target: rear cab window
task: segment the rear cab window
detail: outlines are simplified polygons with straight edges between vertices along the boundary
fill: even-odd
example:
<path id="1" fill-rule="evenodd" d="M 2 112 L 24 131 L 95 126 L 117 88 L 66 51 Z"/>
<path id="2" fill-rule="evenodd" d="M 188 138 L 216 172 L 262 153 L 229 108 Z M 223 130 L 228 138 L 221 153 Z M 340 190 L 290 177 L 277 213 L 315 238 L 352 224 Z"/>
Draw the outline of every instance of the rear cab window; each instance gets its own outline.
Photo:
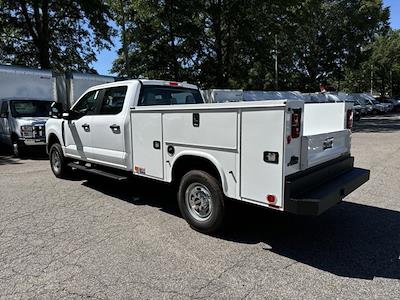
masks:
<path id="1" fill-rule="evenodd" d="M 143 85 L 138 105 L 141 106 L 164 105 L 187 104 L 197 104 L 204 103 L 201 95 L 199 90 L 195 89 L 186 88 L 180 87 L 171 87 L 161 86 Z"/>

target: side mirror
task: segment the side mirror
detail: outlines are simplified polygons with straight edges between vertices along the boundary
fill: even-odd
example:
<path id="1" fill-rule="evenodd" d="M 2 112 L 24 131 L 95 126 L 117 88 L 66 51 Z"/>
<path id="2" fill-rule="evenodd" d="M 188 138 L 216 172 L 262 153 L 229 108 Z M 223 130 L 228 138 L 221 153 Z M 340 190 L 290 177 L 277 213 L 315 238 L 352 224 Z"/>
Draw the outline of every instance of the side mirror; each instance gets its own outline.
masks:
<path id="1" fill-rule="evenodd" d="M 57 118 L 61 118 L 63 115 L 63 108 L 62 103 L 57 102 L 53 102 L 51 105 L 50 114 L 49 112 L 50 117 Z"/>
<path id="2" fill-rule="evenodd" d="M 71 110 L 68 110 L 62 113 L 62 118 L 69 121 L 71 120 L 75 120 L 80 118 L 81 116 L 77 113 Z"/>
<path id="3" fill-rule="evenodd" d="M 0 118 L 8 118 L 9 115 L 8 111 L 6 112 L 1 113 Z"/>
<path id="4" fill-rule="evenodd" d="M 66 120 L 72 120 L 74 119 L 70 111 L 66 111 L 68 112 L 64 112 L 62 115 L 62 118 Z"/>

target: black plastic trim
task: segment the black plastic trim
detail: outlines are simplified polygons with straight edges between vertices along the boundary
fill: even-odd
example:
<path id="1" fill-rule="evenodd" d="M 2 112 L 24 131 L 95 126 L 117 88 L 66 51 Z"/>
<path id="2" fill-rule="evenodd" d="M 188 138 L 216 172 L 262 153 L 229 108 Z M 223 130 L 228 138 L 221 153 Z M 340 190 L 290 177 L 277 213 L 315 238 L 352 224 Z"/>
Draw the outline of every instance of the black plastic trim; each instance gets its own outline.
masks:
<path id="1" fill-rule="evenodd" d="M 354 159 L 352 156 L 331 162 L 327 165 L 320 166 L 287 177 L 285 183 L 285 201 L 284 210 L 291 213 L 303 215 L 319 215 L 331 207 L 342 201 L 343 198 L 348 195 L 363 184 L 369 180 L 370 172 L 371 171 L 359 168 L 354 168 Z"/>

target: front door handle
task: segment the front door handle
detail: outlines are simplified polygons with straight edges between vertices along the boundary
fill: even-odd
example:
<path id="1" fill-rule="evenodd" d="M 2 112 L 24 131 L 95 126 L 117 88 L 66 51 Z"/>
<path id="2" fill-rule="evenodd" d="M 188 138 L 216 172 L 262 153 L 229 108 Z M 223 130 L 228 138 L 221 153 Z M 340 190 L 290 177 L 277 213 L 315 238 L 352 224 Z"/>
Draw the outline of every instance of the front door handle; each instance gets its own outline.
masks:
<path id="1" fill-rule="evenodd" d="M 90 125 L 86 123 L 81 126 L 83 127 L 85 131 L 90 131 Z"/>
<path id="2" fill-rule="evenodd" d="M 120 126 L 115 124 L 114 124 L 110 126 L 111 130 L 115 133 L 119 133 L 120 131 Z"/>

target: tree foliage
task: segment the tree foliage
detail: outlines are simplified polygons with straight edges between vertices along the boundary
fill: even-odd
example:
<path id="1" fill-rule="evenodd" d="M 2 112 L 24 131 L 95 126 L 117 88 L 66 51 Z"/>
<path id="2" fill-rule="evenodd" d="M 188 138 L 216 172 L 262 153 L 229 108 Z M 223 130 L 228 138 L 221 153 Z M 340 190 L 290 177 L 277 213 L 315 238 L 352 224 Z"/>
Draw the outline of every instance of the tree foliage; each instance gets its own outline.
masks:
<path id="1" fill-rule="evenodd" d="M 285 1 L 271 0 L 267 1 L 255 0 L 242 1 L 232 0 L 179 1 L 175 0 L 144 0 L 126 1 L 126 30 L 129 48 L 129 69 L 124 69 L 122 51 L 114 64 L 113 71 L 127 76 L 196 81 L 207 87 L 224 87 L 258 89 L 274 89 L 275 65 L 275 54 L 278 60 L 279 89 L 315 90 L 320 79 L 329 80 L 340 87 L 339 82 L 345 81 L 345 69 L 357 69 L 366 59 L 368 54 L 363 49 L 369 45 L 377 34 L 385 34 L 388 30 L 389 9 L 383 7 L 381 0 L 325 0 Z"/>
<path id="2" fill-rule="evenodd" d="M 0 62 L 65 70 L 92 71 L 90 65 L 96 58 L 96 51 L 111 46 L 111 38 L 115 31 L 110 24 L 116 23 L 120 28 L 122 46 L 111 70 L 123 77 L 141 77 L 191 81 L 205 87 L 315 91 L 320 81 L 327 81 L 336 89 L 365 90 L 370 88 L 373 74 L 373 85 L 385 90 L 393 90 L 399 77 L 397 38 L 398 33 L 391 31 L 388 24 L 389 10 L 383 6 L 382 0 L 267 0 L 100 0 L 0 0 Z"/>
<path id="3" fill-rule="evenodd" d="M 85 71 L 90 71 L 90 63 L 96 59 L 96 49 L 109 48 L 112 43 L 111 38 L 113 30 L 108 24 L 111 14 L 107 5 L 101 0 L 0 0 L 0 49 L 0 62 L 14 64 L 40 67 L 45 69 L 52 68 L 58 70 L 63 70 L 67 69 Z"/>

